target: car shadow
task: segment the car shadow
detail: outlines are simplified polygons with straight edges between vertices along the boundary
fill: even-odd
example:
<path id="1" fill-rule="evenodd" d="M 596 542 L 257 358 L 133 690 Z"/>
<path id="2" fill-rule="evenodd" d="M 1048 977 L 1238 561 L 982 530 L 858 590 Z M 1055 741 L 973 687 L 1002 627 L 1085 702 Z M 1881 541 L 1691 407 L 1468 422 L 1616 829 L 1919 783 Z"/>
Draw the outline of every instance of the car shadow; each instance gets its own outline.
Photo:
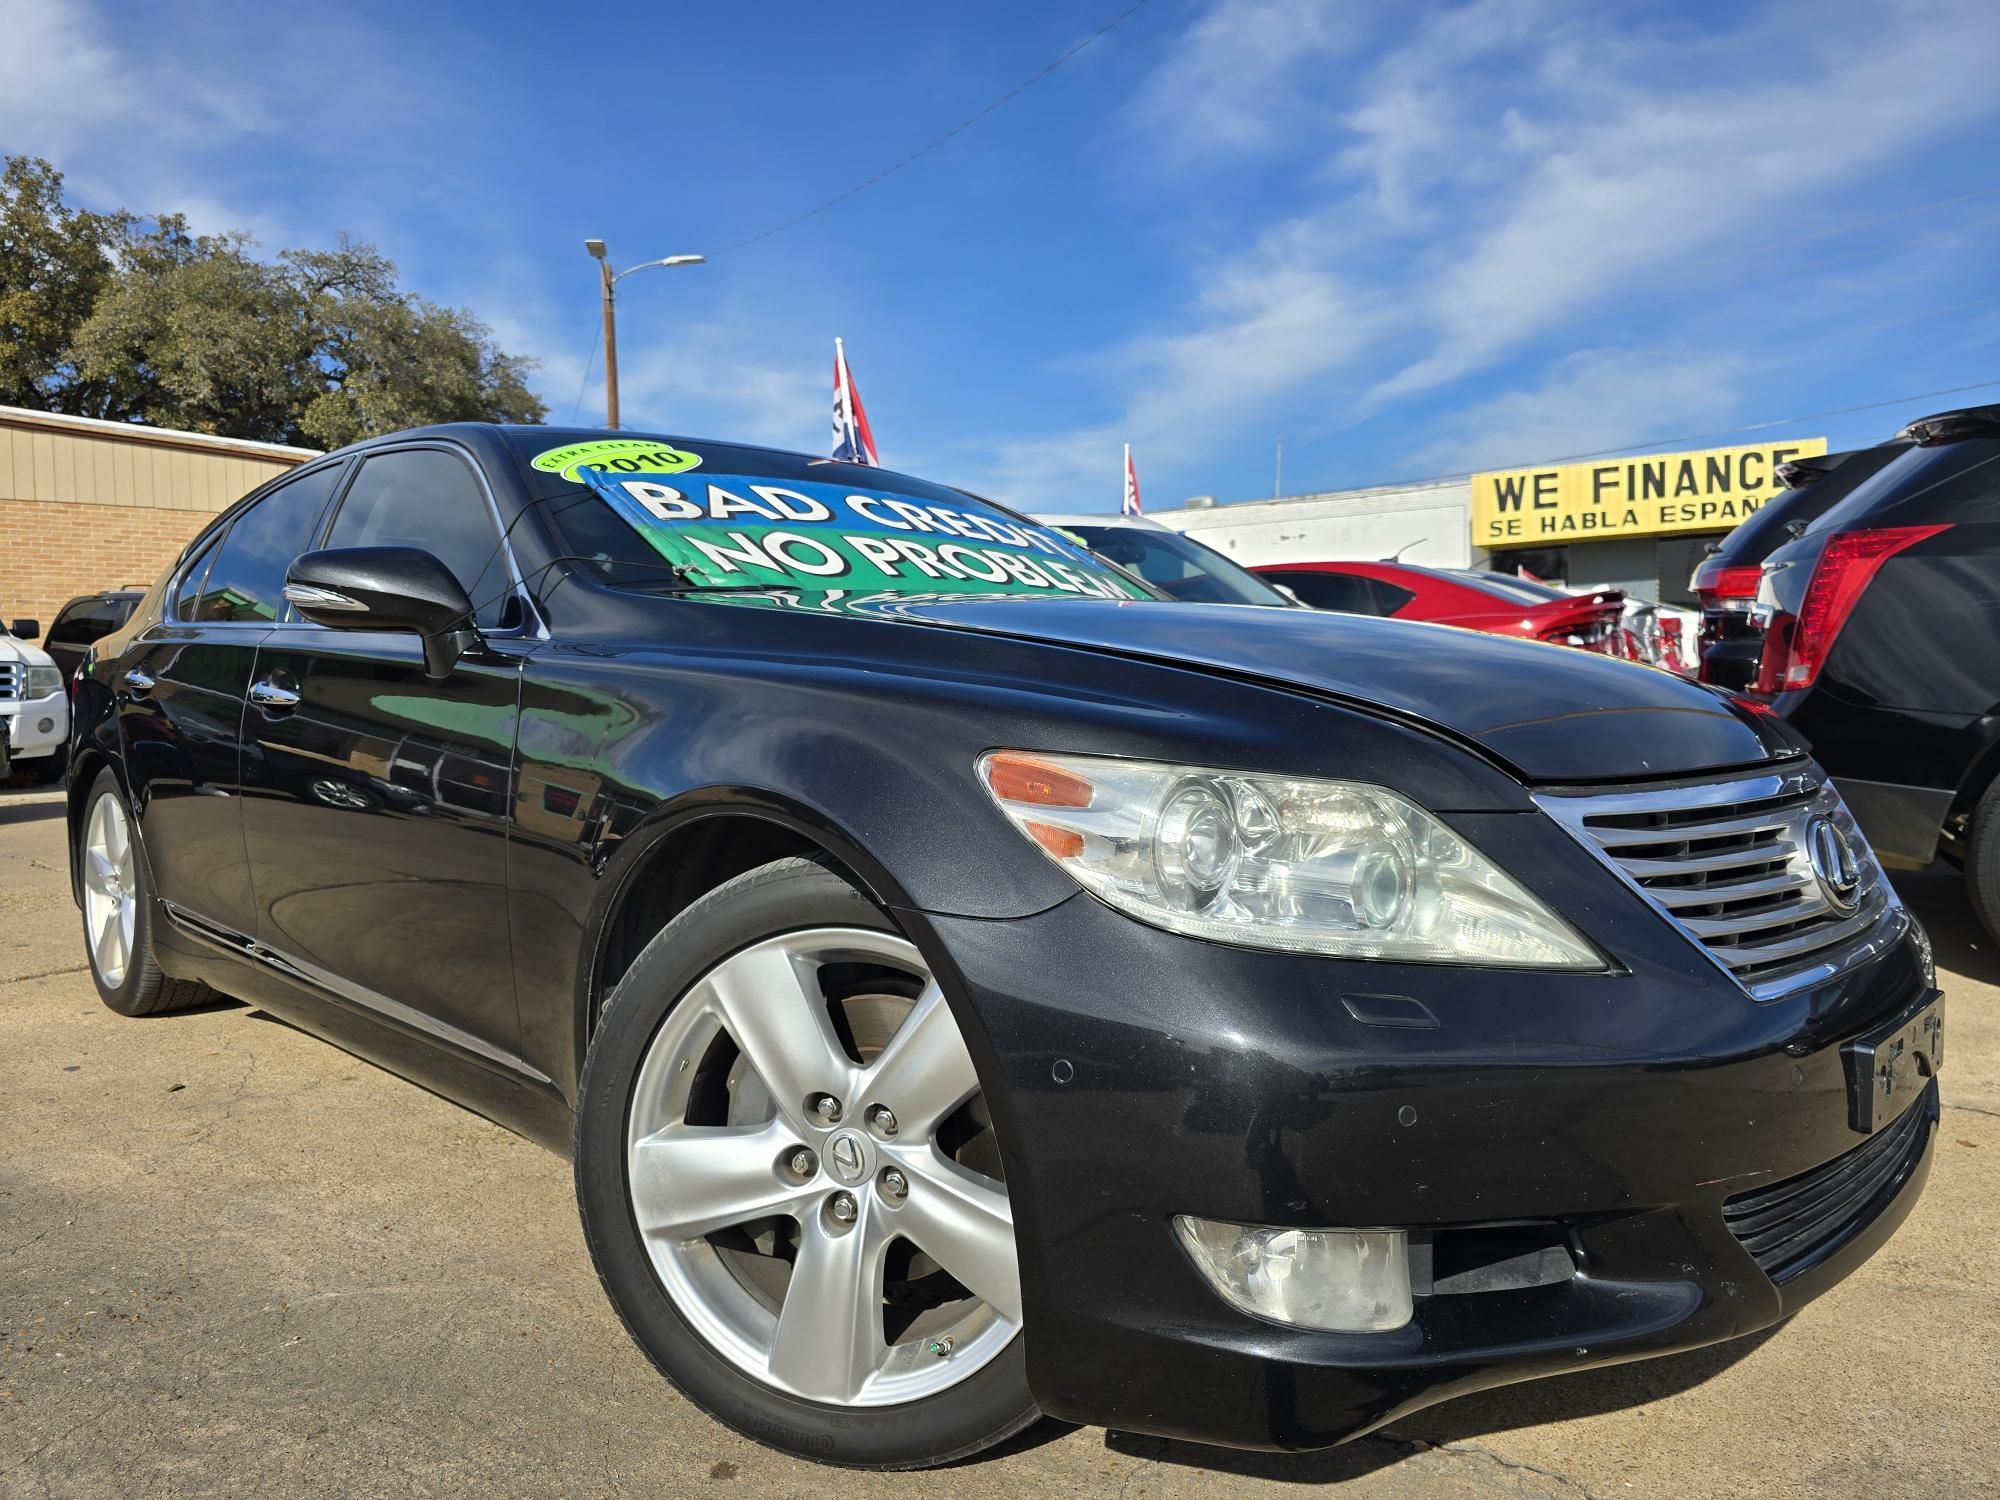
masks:
<path id="1" fill-rule="evenodd" d="M 1114 1451 L 1157 1462 L 1282 1483 L 1340 1483 L 1385 1469 L 1415 1453 L 1498 1433 L 1634 1408 L 1672 1397 L 1714 1378 L 1783 1330 L 1783 1323 L 1741 1338 L 1679 1354 L 1540 1379 L 1463 1396 L 1404 1418 L 1366 1438 L 1335 1448 L 1303 1453 L 1277 1453 L 1227 1449 L 1114 1431 L 1105 1433 L 1105 1445 Z"/>
<path id="2" fill-rule="evenodd" d="M 2000 944 L 1987 932 L 1971 905 L 1962 872 L 1941 860 L 1923 871 L 1891 871 L 1892 883 L 1912 913 L 1919 918 L 1932 942 L 1939 968 L 1990 984 L 2000 984 Z"/>
<path id="3" fill-rule="evenodd" d="M 10 825 L 21 825 L 63 818 L 67 810 L 65 801 L 42 798 L 32 800 L 16 796 L 0 795 L 0 822 Z"/>

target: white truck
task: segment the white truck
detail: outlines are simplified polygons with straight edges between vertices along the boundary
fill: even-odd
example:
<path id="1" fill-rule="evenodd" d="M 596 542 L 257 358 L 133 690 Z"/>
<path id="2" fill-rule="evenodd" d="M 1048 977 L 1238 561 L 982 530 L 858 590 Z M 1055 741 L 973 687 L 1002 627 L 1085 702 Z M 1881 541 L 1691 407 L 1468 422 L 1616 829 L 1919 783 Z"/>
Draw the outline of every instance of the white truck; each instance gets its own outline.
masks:
<path id="1" fill-rule="evenodd" d="M 48 655 L 32 642 L 41 631 L 37 620 L 17 619 L 0 632 L 0 732 L 0 779 L 10 763 L 12 770 L 29 774 L 40 785 L 59 781 L 66 770 L 69 727 L 69 702 L 61 673 Z"/>

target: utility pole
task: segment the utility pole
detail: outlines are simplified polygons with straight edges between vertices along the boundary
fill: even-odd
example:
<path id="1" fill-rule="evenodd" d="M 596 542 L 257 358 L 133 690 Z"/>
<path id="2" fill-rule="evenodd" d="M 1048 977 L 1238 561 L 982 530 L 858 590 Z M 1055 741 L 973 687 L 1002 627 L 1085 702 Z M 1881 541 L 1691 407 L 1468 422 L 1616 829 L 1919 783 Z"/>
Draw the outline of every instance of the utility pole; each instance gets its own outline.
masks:
<path id="1" fill-rule="evenodd" d="M 1280 498 L 1282 489 L 1282 465 L 1283 445 L 1282 434 L 1278 434 L 1276 441 L 1276 451 L 1274 473 L 1274 482 L 1273 499 Z"/>
<path id="2" fill-rule="evenodd" d="M 606 427 L 616 430 L 620 419 L 617 361 L 615 305 L 616 283 L 624 277 L 640 270 L 656 267 L 670 267 L 705 263 L 705 256 L 688 254 L 671 256 L 637 265 L 622 272 L 614 272 L 608 259 L 605 242 L 599 239 L 586 239 L 586 251 L 599 262 L 602 287 L 603 337 L 606 385 Z"/>

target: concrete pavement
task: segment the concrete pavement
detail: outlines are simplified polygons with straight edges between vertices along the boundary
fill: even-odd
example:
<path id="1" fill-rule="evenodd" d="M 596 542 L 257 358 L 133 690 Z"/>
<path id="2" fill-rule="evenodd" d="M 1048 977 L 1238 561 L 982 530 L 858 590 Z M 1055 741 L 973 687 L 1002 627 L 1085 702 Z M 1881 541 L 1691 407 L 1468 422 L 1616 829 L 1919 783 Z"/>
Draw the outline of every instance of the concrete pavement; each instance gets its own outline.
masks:
<path id="1" fill-rule="evenodd" d="M 873 1476 L 814 1469 L 740 1439 L 683 1402 L 632 1347 L 601 1295 L 577 1229 L 567 1164 L 458 1108 L 251 1010 L 231 1004 L 188 1015 L 127 1021 L 102 1008 L 91 985 L 65 883 L 60 802 L 47 793 L 0 792 L 0 1496 L 722 1495 L 1275 1495 L 1330 1484 L 1344 1497 L 2000 1496 L 2000 1259 L 2000 957 L 1945 874 L 1898 881 L 1936 937 L 1953 1022 L 1940 1149 L 1927 1196 L 1897 1238 L 1858 1275 L 1776 1332 L 1720 1349 L 1492 1392 L 1437 1408 L 1346 1448 L 1298 1458 L 1243 1454 L 1043 1424 L 998 1454 L 942 1474 Z"/>

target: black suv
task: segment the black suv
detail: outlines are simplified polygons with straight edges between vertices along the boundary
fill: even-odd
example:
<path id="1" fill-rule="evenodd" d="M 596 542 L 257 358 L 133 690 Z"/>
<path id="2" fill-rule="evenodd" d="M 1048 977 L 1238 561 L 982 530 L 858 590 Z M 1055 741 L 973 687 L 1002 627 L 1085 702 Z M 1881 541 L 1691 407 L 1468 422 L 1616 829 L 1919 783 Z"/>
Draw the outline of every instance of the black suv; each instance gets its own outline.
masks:
<path id="1" fill-rule="evenodd" d="M 1889 456 L 1799 537 L 1778 548 L 1764 563 L 1758 610 L 1769 619 L 1755 690 L 1812 742 L 1816 758 L 1835 777 L 1869 841 L 1886 865 L 1920 869 L 1941 856 L 1964 866 L 1973 901 L 1990 932 L 2000 937 L 2000 574 L 2000 404 L 1926 417 L 1905 427 L 1895 444 L 1861 457 Z"/>
<path id="2" fill-rule="evenodd" d="M 1049 528 L 957 489 L 876 468 L 689 438 L 456 424 L 357 444 L 279 477 L 209 525 L 76 680 L 70 864 L 93 978 L 105 1003 L 128 1015 L 197 1004 L 211 984 L 405 1073 L 570 1155 L 588 1250 L 631 1335 L 702 1409 L 793 1453 L 849 1465 L 914 1466 L 975 1453 L 1039 1415 L 1249 1447 L 1326 1446 L 1460 1391 L 1708 1344 L 1778 1324 L 1873 1254 L 1915 1203 L 1933 1155 L 1942 1003 L 1920 934 L 1803 745 L 1779 718 L 1659 671 L 1467 630 L 1310 610 L 1176 602 Z"/>
<path id="3" fill-rule="evenodd" d="M 60 672 L 63 681 L 67 683 L 93 643 L 123 626 L 144 594 L 141 588 L 123 588 L 76 597 L 63 604 L 41 645 Z"/>
<path id="4" fill-rule="evenodd" d="M 1741 691 L 1755 683 L 1763 644 L 1764 622 L 1755 605 L 1764 559 L 1793 537 L 1798 535 L 1909 444 L 1899 440 L 1865 449 L 1789 461 L 1777 467 L 1778 478 L 1785 487 L 1729 533 L 1699 565 L 1689 584 L 1700 606 L 1698 680 L 1726 689 Z"/>

